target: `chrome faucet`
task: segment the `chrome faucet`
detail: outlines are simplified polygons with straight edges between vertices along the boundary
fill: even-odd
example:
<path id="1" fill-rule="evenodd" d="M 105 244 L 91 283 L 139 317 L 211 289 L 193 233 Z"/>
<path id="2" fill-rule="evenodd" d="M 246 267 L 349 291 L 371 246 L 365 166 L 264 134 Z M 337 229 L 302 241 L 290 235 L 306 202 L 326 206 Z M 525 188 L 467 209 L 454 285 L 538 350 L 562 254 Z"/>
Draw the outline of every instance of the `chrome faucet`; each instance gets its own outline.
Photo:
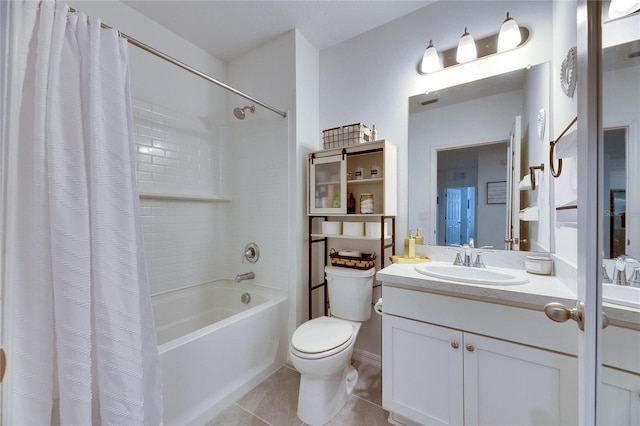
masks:
<path id="1" fill-rule="evenodd" d="M 463 266 L 467 266 L 468 267 L 472 266 L 472 257 L 473 239 L 471 239 L 470 242 L 471 244 L 466 243 L 462 245 L 462 247 L 464 255 Z"/>
<path id="2" fill-rule="evenodd" d="M 461 266 L 467 266 L 467 267 L 472 265 L 471 258 L 471 250 L 470 245 L 466 243 L 462 246 L 453 244 L 451 246 L 460 248 L 460 250 L 452 248 L 447 249 L 457 252 L 456 257 L 452 265 Z M 462 256 L 465 256 L 463 261 Z"/>
<path id="3" fill-rule="evenodd" d="M 629 285 L 632 287 L 640 288 L 640 267 L 635 267 L 631 277 L 629 279 Z"/>
<path id="4" fill-rule="evenodd" d="M 613 279 L 614 284 L 624 286 L 628 286 L 629 284 L 627 280 L 626 271 L 626 266 L 628 262 L 633 262 L 637 263 L 639 261 L 625 254 L 622 254 L 617 257 L 614 267 L 613 274 Z"/>
<path id="5" fill-rule="evenodd" d="M 453 265 L 458 266 L 463 266 L 463 263 L 460 252 L 456 249 L 447 247 L 447 249 L 455 252 L 456 253 L 456 257 L 454 261 L 453 260 Z"/>
<path id="6" fill-rule="evenodd" d="M 253 279 L 255 278 L 255 274 L 252 272 L 246 272 L 248 273 L 241 274 L 237 274 L 235 278 L 235 282 L 238 283 L 245 280 Z"/>
<path id="7" fill-rule="evenodd" d="M 487 268 L 482 259 L 480 255 L 485 252 L 478 252 L 476 255 L 476 259 L 477 260 L 473 261 L 473 249 L 475 245 L 474 239 L 470 238 L 468 243 L 463 244 L 462 246 L 458 245 L 452 245 L 455 247 L 459 247 L 459 250 L 452 248 L 447 249 L 457 252 L 453 265 L 460 266 L 483 268 Z M 493 246 L 482 246 L 480 249 L 493 248 Z"/>
<path id="8" fill-rule="evenodd" d="M 483 253 L 487 253 L 484 251 L 478 251 L 476 254 L 476 258 L 472 266 L 475 268 L 486 268 L 486 266 L 483 261 L 481 256 Z"/>

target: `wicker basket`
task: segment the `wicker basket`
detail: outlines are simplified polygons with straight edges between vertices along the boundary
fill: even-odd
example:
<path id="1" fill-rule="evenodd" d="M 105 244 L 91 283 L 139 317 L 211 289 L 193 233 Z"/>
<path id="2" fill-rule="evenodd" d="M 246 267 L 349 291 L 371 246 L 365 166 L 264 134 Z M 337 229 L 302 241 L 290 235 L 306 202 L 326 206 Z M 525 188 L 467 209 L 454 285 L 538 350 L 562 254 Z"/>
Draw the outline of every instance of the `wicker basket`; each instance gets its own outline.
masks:
<path id="1" fill-rule="evenodd" d="M 323 131 L 323 149 L 329 149 L 357 145 L 363 143 L 371 142 L 371 130 L 362 123 L 356 123 L 324 130 Z"/>
<path id="2" fill-rule="evenodd" d="M 334 266 L 350 268 L 355 269 L 366 270 L 371 268 L 375 266 L 376 253 L 374 252 L 368 255 L 364 254 L 360 257 L 341 256 L 334 248 L 330 248 L 330 253 L 331 265 Z"/>

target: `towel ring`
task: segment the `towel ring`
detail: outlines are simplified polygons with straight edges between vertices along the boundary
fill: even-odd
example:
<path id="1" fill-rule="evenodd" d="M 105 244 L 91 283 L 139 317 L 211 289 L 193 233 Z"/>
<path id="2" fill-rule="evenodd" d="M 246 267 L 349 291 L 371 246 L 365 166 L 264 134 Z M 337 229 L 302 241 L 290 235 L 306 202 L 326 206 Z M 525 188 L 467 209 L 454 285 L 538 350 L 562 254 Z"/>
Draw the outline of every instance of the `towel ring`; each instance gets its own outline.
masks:
<path id="1" fill-rule="evenodd" d="M 562 158 L 558 158 L 558 166 L 557 170 L 555 169 L 554 162 L 555 161 L 554 156 L 555 146 L 557 142 L 551 140 L 550 144 L 549 157 L 550 171 L 551 175 L 555 178 L 559 177 L 562 171 Z"/>
<path id="2" fill-rule="evenodd" d="M 544 163 L 542 163 L 538 166 L 531 166 L 529 167 L 530 173 L 531 187 L 532 191 L 536 189 L 535 170 L 539 170 L 544 171 Z"/>
<path id="3" fill-rule="evenodd" d="M 562 170 L 562 160 L 560 157 L 558 160 L 558 168 L 556 171 L 554 164 L 554 156 L 555 146 L 573 125 L 573 124 L 577 122 L 578 117 L 576 116 L 562 132 L 558 138 L 554 141 L 550 141 L 549 160 L 550 168 L 550 172 L 553 177 L 557 179 L 560 175 Z"/>

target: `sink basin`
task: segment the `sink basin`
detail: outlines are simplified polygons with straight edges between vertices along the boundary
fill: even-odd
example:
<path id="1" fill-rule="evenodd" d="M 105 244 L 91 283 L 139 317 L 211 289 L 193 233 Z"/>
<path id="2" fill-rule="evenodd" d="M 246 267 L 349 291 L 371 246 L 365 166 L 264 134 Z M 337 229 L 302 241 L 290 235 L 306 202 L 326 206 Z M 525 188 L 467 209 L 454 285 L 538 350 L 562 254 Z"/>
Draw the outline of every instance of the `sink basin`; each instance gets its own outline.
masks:
<path id="1" fill-rule="evenodd" d="M 640 308 L 640 288 L 636 288 L 628 286 L 623 286 L 611 284 L 603 284 L 603 301 L 610 303 L 635 308 Z"/>
<path id="2" fill-rule="evenodd" d="M 415 270 L 422 274 L 436 278 L 476 284 L 493 285 L 503 286 L 506 285 L 517 285 L 529 282 L 528 278 L 524 273 L 520 274 L 504 269 L 491 267 L 483 268 L 477 268 L 453 265 L 449 264 L 423 263 L 415 266 Z"/>

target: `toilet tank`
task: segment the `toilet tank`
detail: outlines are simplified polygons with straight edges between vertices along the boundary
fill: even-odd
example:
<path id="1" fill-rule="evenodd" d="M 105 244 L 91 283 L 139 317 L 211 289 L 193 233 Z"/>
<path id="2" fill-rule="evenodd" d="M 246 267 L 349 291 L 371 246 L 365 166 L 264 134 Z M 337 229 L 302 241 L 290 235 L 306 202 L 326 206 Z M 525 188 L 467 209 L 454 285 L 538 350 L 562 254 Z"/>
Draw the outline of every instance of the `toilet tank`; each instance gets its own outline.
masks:
<path id="1" fill-rule="evenodd" d="M 370 317 L 372 300 L 373 280 L 375 272 L 375 268 L 371 268 L 367 270 L 360 270 L 340 267 L 326 266 L 325 271 L 328 286 L 329 302 L 332 316 L 351 321 L 367 321 Z"/>

